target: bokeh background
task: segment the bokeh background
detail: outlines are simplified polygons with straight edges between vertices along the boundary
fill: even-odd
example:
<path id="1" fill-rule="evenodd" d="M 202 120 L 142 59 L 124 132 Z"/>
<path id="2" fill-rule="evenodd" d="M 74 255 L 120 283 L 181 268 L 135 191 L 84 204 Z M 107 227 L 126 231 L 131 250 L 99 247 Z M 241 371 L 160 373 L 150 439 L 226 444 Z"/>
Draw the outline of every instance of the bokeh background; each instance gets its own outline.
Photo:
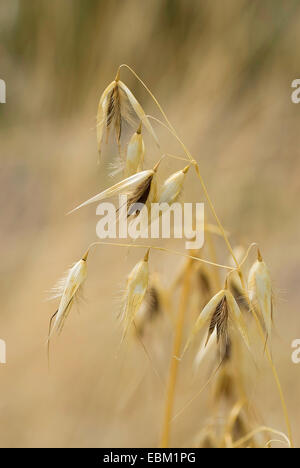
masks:
<path id="1" fill-rule="evenodd" d="M 89 262 L 89 276 L 85 290 L 86 300 L 77 313 L 74 308 L 61 337 L 53 343 L 51 368 L 48 372 L 45 345 L 49 318 L 57 305 L 46 301 L 47 292 L 66 268 L 80 257 L 88 244 L 95 239 L 96 216 L 93 207 L 67 217 L 65 212 L 108 185 L 109 164 L 117 152 L 113 143 L 105 149 L 101 166 L 97 164 L 95 118 L 98 100 L 104 87 L 113 79 L 119 64 L 128 63 L 139 73 L 160 101 L 175 127 L 199 163 L 220 217 L 237 245 L 258 241 L 272 272 L 276 298 L 274 354 L 287 398 L 296 444 L 300 447 L 300 411 L 299 400 L 300 366 L 291 363 L 291 342 L 300 336 L 299 303 L 300 262 L 299 237 L 300 156 L 299 151 L 300 106 L 291 102 L 291 82 L 299 76 L 299 55 L 300 5 L 297 0 L 228 0 L 226 4 L 204 0 L 70 0 L 0 0 L 0 77 L 7 83 L 7 103 L 0 106 L 1 178 L 1 294 L 0 337 L 7 342 L 7 365 L 0 365 L 0 446 L 5 447 L 122 447 L 157 446 L 161 427 L 164 393 L 142 348 L 136 342 L 118 353 L 120 330 L 116 320 L 119 298 L 128 272 L 141 256 L 141 252 L 105 247 L 94 250 Z M 257 371 L 251 391 L 262 414 L 262 422 L 281 430 L 285 429 L 277 393 L 267 366 L 263 364 Z M 190 445 L 206 421 L 208 394 L 204 392 L 173 424 L 172 446 Z M 162 374 L 166 374 L 171 347 L 172 326 L 163 324 L 147 343 Z M 202 386 L 209 374 L 192 377 L 189 367 L 181 365 L 176 402 L 177 410 Z M 181 258 L 152 253 L 151 268 L 159 270 L 165 286 L 181 263 Z M 158 111 L 137 81 L 124 69 L 121 75 L 149 113 L 159 116 Z M 203 201 L 203 193 L 191 171 L 185 197 Z M 180 155 L 180 148 L 162 128 L 156 127 L 164 149 Z M 147 164 L 152 164 L 160 155 L 146 135 Z M 179 162 L 168 160 L 162 164 L 162 175 L 182 166 Z M 219 261 L 228 261 L 223 244 L 218 240 L 217 250 Z"/>

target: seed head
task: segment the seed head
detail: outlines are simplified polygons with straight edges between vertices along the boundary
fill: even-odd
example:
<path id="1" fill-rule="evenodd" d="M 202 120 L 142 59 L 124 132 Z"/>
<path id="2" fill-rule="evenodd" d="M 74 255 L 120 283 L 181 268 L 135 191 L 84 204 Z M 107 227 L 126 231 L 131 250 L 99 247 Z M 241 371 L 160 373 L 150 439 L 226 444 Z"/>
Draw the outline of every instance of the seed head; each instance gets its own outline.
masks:
<path id="1" fill-rule="evenodd" d="M 208 335 L 206 342 L 207 345 L 214 331 L 216 330 L 217 336 L 217 341 L 221 343 L 221 347 L 225 349 L 228 341 L 228 334 L 229 320 L 239 331 L 247 347 L 249 348 L 249 343 L 247 329 L 243 316 L 231 292 L 227 289 L 223 289 L 216 294 L 208 303 L 201 312 L 195 324 L 185 347 L 183 352 L 185 352 L 195 337 L 205 325 L 209 324 Z"/>
<path id="2" fill-rule="evenodd" d="M 52 319 L 56 318 L 53 325 L 49 332 L 49 337 L 56 330 L 61 333 L 64 323 L 79 292 L 87 276 L 87 264 L 88 250 L 82 258 L 71 267 L 63 278 L 59 282 L 55 288 L 53 288 L 53 293 L 52 298 L 61 298 L 58 308 Z"/>
<path id="3" fill-rule="evenodd" d="M 123 122 L 126 122 L 132 125 L 131 111 L 133 111 L 151 134 L 159 147 L 158 141 L 153 129 L 143 109 L 127 86 L 120 80 L 120 74 L 118 70 L 115 80 L 107 86 L 102 95 L 99 102 L 97 116 L 97 133 L 98 151 L 101 152 L 101 148 L 105 132 L 107 141 L 109 133 L 111 127 L 114 126 L 116 140 L 119 146 L 122 133 Z"/>
<path id="4" fill-rule="evenodd" d="M 190 166 L 186 166 L 184 169 L 177 172 L 171 175 L 163 184 L 159 198 L 158 203 L 166 203 L 170 205 L 178 200 L 182 192 L 185 179 L 185 177 L 188 171 Z"/>
<path id="5" fill-rule="evenodd" d="M 149 250 L 148 250 L 143 260 L 137 263 L 133 269 L 128 276 L 126 289 L 124 297 L 124 305 L 121 317 L 121 319 L 124 325 L 124 328 L 122 342 L 125 337 L 129 329 L 133 322 L 136 315 L 140 308 L 146 293 L 148 286 L 148 282 L 149 270 L 148 266 Z"/>
<path id="6" fill-rule="evenodd" d="M 248 280 L 248 286 L 249 296 L 251 301 L 253 305 L 258 311 L 265 324 L 267 335 L 271 339 L 272 329 L 273 312 L 272 297 L 272 286 L 270 274 L 269 270 L 266 264 L 263 260 L 260 252 L 258 249 L 258 258 L 252 266 L 249 273 Z"/>
<path id="7" fill-rule="evenodd" d="M 146 181 L 153 177 L 155 171 L 154 170 L 146 170 L 133 175 L 121 181 L 109 188 L 103 191 L 84 202 L 69 212 L 69 214 L 79 209 L 80 208 L 90 204 L 116 195 L 120 193 L 123 193 L 128 190 L 135 186 L 145 184 Z"/>

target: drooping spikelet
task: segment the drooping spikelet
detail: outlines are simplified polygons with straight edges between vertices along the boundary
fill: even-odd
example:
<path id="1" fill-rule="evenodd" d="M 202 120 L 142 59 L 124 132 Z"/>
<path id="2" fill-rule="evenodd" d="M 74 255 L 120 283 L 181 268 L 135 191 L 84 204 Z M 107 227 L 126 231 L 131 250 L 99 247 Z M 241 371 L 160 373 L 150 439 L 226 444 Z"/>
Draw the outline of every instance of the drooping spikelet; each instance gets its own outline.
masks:
<path id="1" fill-rule="evenodd" d="M 187 173 L 190 166 L 186 166 L 185 168 L 173 174 L 165 180 L 165 181 L 158 194 L 156 191 L 151 198 L 151 203 L 156 203 L 160 210 L 152 211 L 151 213 L 151 217 L 149 217 L 149 223 L 155 222 L 162 216 L 163 212 L 167 212 L 172 205 L 178 200 L 182 192 L 185 178 Z"/>
<path id="2" fill-rule="evenodd" d="M 258 258 L 252 266 L 249 273 L 248 280 L 248 291 L 251 302 L 260 315 L 265 325 L 268 339 L 271 339 L 273 314 L 272 295 L 272 284 L 269 270 L 266 264 L 263 260 L 259 250 L 258 251 Z"/>
<path id="3" fill-rule="evenodd" d="M 79 209 L 80 208 L 95 202 L 100 201 L 107 198 L 112 197 L 120 193 L 123 193 L 128 190 L 135 186 L 141 186 L 147 184 L 149 180 L 152 180 L 154 173 L 155 175 L 156 167 L 152 170 L 147 170 L 140 172 L 125 179 L 121 181 L 109 188 L 103 191 L 84 202 L 69 212 L 69 214 Z"/>
<path id="4" fill-rule="evenodd" d="M 142 181 L 131 194 L 129 194 L 127 205 L 127 216 L 135 215 L 139 215 L 142 210 L 142 207 L 147 207 L 148 209 L 152 206 L 150 205 L 155 202 L 157 197 L 157 180 L 156 175 L 160 162 L 160 160 L 155 166 L 147 179 Z"/>
<path id="5" fill-rule="evenodd" d="M 158 201 L 158 203 L 167 203 L 169 206 L 176 202 L 182 193 L 185 177 L 190 167 L 190 164 L 181 170 L 176 172 L 166 179 L 161 189 Z"/>
<path id="6" fill-rule="evenodd" d="M 49 338 L 55 330 L 61 333 L 65 321 L 78 294 L 87 276 L 87 264 L 88 250 L 83 257 L 70 268 L 65 277 L 60 280 L 58 284 L 53 290 L 52 299 L 61 297 L 58 309 L 52 317 L 50 323 Z M 52 327 L 51 328 L 52 319 L 55 319 Z"/>
<path id="7" fill-rule="evenodd" d="M 145 146 L 141 132 L 142 126 L 141 123 L 137 131 L 133 135 L 130 140 L 127 149 L 125 169 L 125 177 L 130 177 L 138 172 L 142 171 L 145 151 Z"/>
<path id="8" fill-rule="evenodd" d="M 148 250 L 143 260 L 137 263 L 133 269 L 128 276 L 126 288 L 124 298 L 124 305 L 123 310 L 121 315 L 121 319 L 124 325 L 123 336 L 122 340 L 124 339 L 129 329 L 133 322 L 135 317 L 141 306 L 147 290 L 148 286 L 149 269 L 148 266 L 149 250 Z"/>
<path id="9" fill-rule="evenodd" d="M 203 327 L 209 323 L 208 335 L 206 343 L 207 344 L 213 333 L 216 329 L 217 337 L 217 341 L 221 342 L 222 348 L 226 349 L 226 345 L 228 341 L 228 333 L 229 321 L 238 329 L 245 343 L 249 347 L 248 335 L 246 325 L 242 314 L 231 292 L 227 288 L 220 291 L 209 301 L 200 314 L 194 326 L 184 349 L 184 354 L 196 335 L 200 332 Z"/>
<path id="10" fill-rule="evenodd" d="M 111 126 L 114 126 L 116 140 L 119 146 L 122 133 L 123 121 L 133 124 L 130 113 L 132 109 L 139 119 L 152 135 L 158 145 L 158 141 L 153 129 L 143 109 L 127 86 L 120 80 L 120 72 L 118 71 L 115 80 L 107 86 L 102 95 L 99 102 L 97 116 L 97 134 L 98 150 L 100 154 L 104 135 L 106 131 L 107 139 Z"/>
<path id="11" fill-rule="evenodd" d="M 225 293 L 221 300 L 215 309 L 211 319 L 208 332 L 207 341 L 208 342 L 213 332 L 216 330 L 217 334 L 217 343 L 222 342 L 222 349 L 226 348 L 228 340 L 228 328 L 229 312 L 227 300 Z"/>

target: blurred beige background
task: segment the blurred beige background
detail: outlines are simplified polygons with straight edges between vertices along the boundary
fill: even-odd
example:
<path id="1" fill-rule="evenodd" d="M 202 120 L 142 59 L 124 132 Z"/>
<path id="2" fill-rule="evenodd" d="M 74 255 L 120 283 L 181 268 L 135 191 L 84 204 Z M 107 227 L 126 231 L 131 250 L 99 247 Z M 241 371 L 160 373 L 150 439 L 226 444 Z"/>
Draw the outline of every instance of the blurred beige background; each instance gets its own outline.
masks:
<path id="1" fill-rule="evenodd" d="M 160 433 L 164 394 L 141 347 L 137 343 L 117 354 L 120 333 L 115 316 L 126 275 L 142 254 L 118 248 L 100 248 L 94 251 L 89 263 L 89 276 L 85 289 L 85 301 L 78 314 L 74 308 L 61 337 L 52 344 L 52 370 L 48 373 L 45 344 L 49 319 L 57 304 L 46 302 L 47 292 L 70 264 L 80 257 L 88 244 L 95 239 L 96 212 L 91 207 L 66 218 L 67 211 L 108 185 L 109 163 L 117 153 L 113 143 L 105 149 L 102 164 L 97 166 L 95 118 L 99 95 L 113 78 L 120 63 L 128 63 L 139 73 L 160 101 L 175 127 L 199 163 L 220 217 L 236 243 L 258 242 L 272 272 L 276 297 L 276 335 L 274 341 L 274 355 L 287 397 L 296 443 L 300 447 L 299 367 L 291 363 L 291 341 L 300 337 L 299 302 L 300 263 L 299 236 L 300 157 L 299 150 L 300 105 L 291 103 L 291 82 L 300 75 L 299 54 L 300 3 L 295 0 L 229 0 L 224 4 L 203 0 L 125 0 L 51 0 L 2 0 L 0 4 L 0 77 L 7 83 L 7 103 L 0 106 L 1 178 L 1 291 L 0 336 L 7 344 L 7 365 L 0 365 L 0 447 L 117 447 L 157 446 Z M 267 424 L 285 431 L 279 400 L 271 376 L 266 365 L 258 372 L 252 392 Z M 173 424 L 172 446 L 189 445 L 206 420 L 206 392 Z M 180 408 L 205 381 L 206 374 L 193 381 L 189 369 L 182 366 L 175 408 Z M 154 335 L 152 352 L 163 375 L 167 370 L 172 334 L 167 325 L 163 335 Z M 158 269 L 166 285 L 181 259 L 153 252 L 150 267 Z M 149 113 L 160 116 L 146 93 L 127 71 L 123 69 L 122 76 Z M 203 200 L 201 189 L 191 171 L 185 197 Z M 180 155 L 180 149 L 163 129 L 156 128 L 166 150 Z M 147 135 L 147 164 L 151 164 L 160 156 Z M 163 163 L 162 172 L 168 174 L 182 165 L 170 160 Z M 219 261 L 228 261 L 222 244 L 218 242 Z M 159 347 L 159 338 L 164 340 L 164 348 Z"/>

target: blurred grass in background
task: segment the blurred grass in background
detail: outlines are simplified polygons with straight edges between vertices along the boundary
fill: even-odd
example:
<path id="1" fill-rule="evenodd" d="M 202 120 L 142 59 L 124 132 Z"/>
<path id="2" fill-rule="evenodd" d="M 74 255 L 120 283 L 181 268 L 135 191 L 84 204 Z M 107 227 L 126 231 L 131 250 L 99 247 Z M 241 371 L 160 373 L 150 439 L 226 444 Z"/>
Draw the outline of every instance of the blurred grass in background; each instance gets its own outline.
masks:
<path id="1" fill-rule="evenodd" d="M 45 292 L 67 266 L 80 256 L 89 242 L 95 238 L 95 221 L 92 209 L 65 218 L 66 211 L 107 185 L 108 161 L 115 156 L 112 146 L 107 148 L 102 166 L 97 166 L 95 118 L 99 96 L 121 63 L 128 63 L 139 73 L 158 98 L 176 128 L 199 162 L 221 217 L 237 243 L 259 242 L 273 273 L 277 302 L 277 336 L 274 352 L 287 395 L 298 447 L 300 443 L 298 394 L 300 369 L 291 363 L 291 340 L 300 337 L 298 309 L 300 272 L 298 203 L 300 191 L 299 125 L 300 107 L 291 102 L 291 81 L 300 76 L 297 46 L 299 42 L 300 4 L 295 0 L 229 0 L 225 3 L 195 0 L 156 0 L 141 2 L 137 0 L 51 0 L 2 0 L 0 7 L 0 77 L 7 83 L 7 103 L 0 106 L 1 173 L 1 294 L 0 337 L 8 342 L 8 365 L 0 367 L 0 442 L 1 446 L 156 446 L 160 427 L 163 398 L 151 370 L 141 348 L 129 349 L 123 359 L 114 357 L 119 337 L 114 315 L 118 306 L 114 301 L 132 264 L 139 254 L 133 251 L 127 258 L 116 249 L 100 249 L 91 262 L 86 294 L 87 301 L 78 317 L 75 312 L 53 352 L 53 370 L 48 374 L 44 345 L 49 317 L 55 306 L 44 302 Z M 271 379 L 261 370 L 257 392 L 268 424 L 284 430 L 277 395 Z M 205 398 L 205 394 L 174 426 L 174 445 L 191 444 L 196 421 L 200 431 L 205 418 Z M 123 77 L 147 111 L 157 115 L 157 111 L 139 84 L 124 70 Z M 187 390 L 192 393 L 189 373 L 183 370 L 178 395 L 181 406 L 187 399 Z M 154 255 L 153 262 L 165 275 L 179 260 Z M 185 196 L 202 200 L 202 194 L 194 178 L 189 175 L 192 181 Z M 164 146 L 178 154 L 180 150 L 163 130 L 157 129 Z M 148 139 L 147 162 L 159 157 Z M 164 168 L 168 174 L 174 164 L 170 162 Z"/>

